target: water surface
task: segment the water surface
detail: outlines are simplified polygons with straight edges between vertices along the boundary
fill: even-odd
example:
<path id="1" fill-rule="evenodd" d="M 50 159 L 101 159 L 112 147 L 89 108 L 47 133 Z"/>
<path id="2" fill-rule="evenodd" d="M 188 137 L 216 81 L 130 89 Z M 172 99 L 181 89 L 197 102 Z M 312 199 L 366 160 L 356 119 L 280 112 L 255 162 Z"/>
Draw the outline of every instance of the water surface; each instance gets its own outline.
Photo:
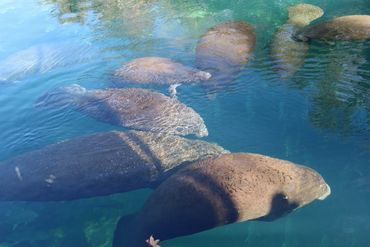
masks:
<path id="1" fill-rule="evenodd" d="M 259 246 L 306 247 L 318 246 L 369 247 L 370 241 L 370 42 L 343 42 L 335 44 L 312 42 L 303 67 L 290 79 L 283 80 L 274 72 L 268 52 L 274 31 L 287 20 L 287 6 L 301 2 L 293 0 L 253 0 L 249 1 L 199 0 L 182 1 L 176 0 L 29 0 L 1 0 L 0 5 L 0 64 L 15 56 L 26 56 L 41 62 L 37 68 L 12 78 L 11 82 L 0 83 L 0 161 L 62 140 L 106 130 L 122 129 L 96 120 L 68 108 L 56 109 L 35 108 L 34 104 L 37 98 L 55 87 L 77 83 L 89 89 L 110 87 L 111 72 L 122 63 L 141 56 L 164 56 L 194 67 L 194 53 L 197 40 L 208 28 L 227 20 L 244 20 L 256 26 L 257 45 L 250 61 L 233 83 L 212 90 L 196 85 L 178 87 L 178 99 L 195 109 L 204 119 L 210 134 L 204 139 L 216 143 L 233 152 L 255 152 L 304 164 L 320 172 L 332 188 L 332 195 L 325 200 L 314 203 L 274 222 L 246 222 L 222 227 L 201 233 L 164 242 L 163 246 L 179 247 L 184 246 Z M 0 246 L 110 246 L 116 222 L 120 216 L 138 211 L 151 190 L 141 190 L 123 194 L 66 202 L 33 203 L 29 202 L 0 202 Z M 365 0 L 317 0 L 305 2 L 320 6 L 325 12 L 324 19 L 342 15 L 370 14 L 370 3 Z M 167 93 L 167 87 L 155 87 L 155 89 Z"/>

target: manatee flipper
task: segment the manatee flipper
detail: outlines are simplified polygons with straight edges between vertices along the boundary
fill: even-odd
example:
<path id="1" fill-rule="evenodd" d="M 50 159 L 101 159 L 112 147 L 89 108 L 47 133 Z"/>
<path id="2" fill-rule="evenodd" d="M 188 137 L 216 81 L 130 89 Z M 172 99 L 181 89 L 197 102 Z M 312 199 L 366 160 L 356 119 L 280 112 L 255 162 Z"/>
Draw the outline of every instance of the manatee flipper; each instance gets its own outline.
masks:
<path id="1" fill-rule="evenodd" d="M 280 218 L 288 214 L 293 211 L 297 208 L 299 207 L 299 203 L 293 201 L 289 201 L 289 198 L 283 193 L 278 193 L 272 198 L 271 203 L 271 207 L 270 212 L 266 215 L 262 217 L 255 219 L 257 221 L 261 221 L 270 222 Z"/>
<path id="2" fill-rule="evenodd" d="M 169 93 L 171 97 L 176 99 L 177 97 L 176 98 L 177 92 L 176 88 L 180 86 L 183 84 L 178 83 L 176 84 L 174 84 L 170 85 L 168 91 L 169 89 Z"/>
<path id="3" fill-rule="evenodd" d="M 68 106 L 66 105 L 74 106 L 78 105 L 79 100 L 82 96 L 86 94 L 86 89 L 81 86 L 77 84 L 73 84 L 68 86 L 58 88 L 46 94 L 39 98 L 35 104 L 36 107 L 49 106 Z"/>

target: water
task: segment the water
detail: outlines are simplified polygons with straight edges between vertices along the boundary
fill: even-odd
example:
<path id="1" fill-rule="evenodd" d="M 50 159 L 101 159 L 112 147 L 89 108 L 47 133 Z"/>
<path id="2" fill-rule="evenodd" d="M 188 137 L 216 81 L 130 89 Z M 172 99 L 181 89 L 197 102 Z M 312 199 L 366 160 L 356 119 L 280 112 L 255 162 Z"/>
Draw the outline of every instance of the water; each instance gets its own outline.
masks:
<path id="1" fill-rule="evenodd" d="M 108 88 L 111 72 L 123 62 L 142 56 L 165 56 L 190 66 L 194 65 L 194 49 L 198 39 L 208 28 L 226 20 L 242 19 L 256 26 L 257 44 L 252 58 L 234 83 L 211 94 L 206 88 L 194 85 L 178 87 L 178 99 L 195 109 L 204 119 L 210 134 L 205 140 L 215 142 L 232 152 L 255 152 L 304 164 L 320 172 L 332 188 L 332 195 L 324 201 L 316 202 L 274 222 L 246 222 L 222 227 L 201 233 L 164 242 L 163 246 L 175 247 L 186 246 L 337 246 L 370 247 L 370 114 L 370 42 L 340 43 L 328 46 L 314 41 L 303 66 L 290 80 L 282 80 L 272 69 L 269 53 L 269 43 L 276 28 L 287 20 L 287 6 L 300 2 L 292 0 L 215 1 L 135 0 L 84 1 L 70 0 L 0 0 L 0 62 L 22 50 L 42 50 L 43 59 L 49 55 L 47 64 L 21 76 L 12 83 L 0 85 L 0 161 L 68 138 L 119 128 L 100 122 L 70 109 L 47 109 L 34 107 L 35 100 L 47 91 L 56 87 L 76 83 L 88 88 Z M 65 202 L 32 203 L 28 202 L 0 202 L 0 246 L 110 246 L 116 222 L 119 217 L 137 211 L 150 193 L 150 189 L 104 197 Z M 367 0 L 306 1 L 325 9 L 324 19 L 342 15 L 370 13 L 370 4 Z M 154 89 L 167 93 L 167 88 L 157 87 Z"/>

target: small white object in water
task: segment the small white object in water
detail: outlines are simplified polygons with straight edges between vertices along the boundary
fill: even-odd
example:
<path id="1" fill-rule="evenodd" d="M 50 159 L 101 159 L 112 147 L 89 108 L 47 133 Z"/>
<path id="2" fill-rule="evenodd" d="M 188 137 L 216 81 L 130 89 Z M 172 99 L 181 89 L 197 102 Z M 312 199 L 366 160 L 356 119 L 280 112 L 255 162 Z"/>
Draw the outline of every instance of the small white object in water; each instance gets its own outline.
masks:
<path id="1" fill-rule="evenodd" d="M 45 182 L 49 184 L 51 184 L 55 182 L 53 181 L 57 178 L 55 176 L 51 174 L 50 176 L 49 174 L 49 177 L 45 179 Z"/>
<path id="2" fill-rule="evenodd" d="M 16 165 L 15 170 L 16 174 L 19 180 L 22 181 L 23 179 L 20 172 L 20 170 Z"/>
<path id="3" fill-rule="evenodd" d="M 169 91 L 170 95 L 172 98 L 176 98 L 177 91 L 176 88 L 182 84 L 176 83 L 178 84 L 173 84 L 169 86 Z"/>

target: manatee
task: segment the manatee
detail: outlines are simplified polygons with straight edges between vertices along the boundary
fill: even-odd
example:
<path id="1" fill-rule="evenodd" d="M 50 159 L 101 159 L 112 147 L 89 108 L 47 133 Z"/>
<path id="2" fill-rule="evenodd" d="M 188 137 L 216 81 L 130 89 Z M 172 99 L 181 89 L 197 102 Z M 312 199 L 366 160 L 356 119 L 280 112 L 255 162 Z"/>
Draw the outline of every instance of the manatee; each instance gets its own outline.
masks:
<path id="1" fill-rule="evenodd" d="M 145 84 L 156 84 L 169 85 L 183 83 L 192 83 L 198 81 L 207 80 L 211 77 L 210 73 L 198 70 L 197 69 L 185 66 L 180 63 L 175 62 L 170 59 L 166 58 L 158 57 L 144 57 L 142 58 L 135 59 L 126 63 L 120 68 L 115 71 L 114 75 L 120 79 L 119 82 L 120 84 L 124 83 Z"/>
<path id="2" fill-rule="evenodd" d="M 274 36 L 271 46 L 271 56 L 274 61 L 276 69 L 283 78 L 288 78 L 294 74 L 303 64 L 304 60 L 309 48 L 308 44 L 305 42 L 300 42 L 294 39 L 294 35 L 308 25 L 314 20 L 322 16 L 325 13 L 322 9 L 316 6 L 308 4 L 299 4 L 288 8 L 289 17 L 288 21 L 277 30 Z"/>
<path id="3" fill-rule="evenodd" d="M 77 65 L 84 62 L 88 62 L 95 57 L 97 57 L 97 51 L 90 46 L 72 43 L 63 42 L 61 43 L 48 43 L 36 45 L 20 51 L 13 54 L 1 61 L 0 62 L 0 82 L 14 82 L 19 81 L 33 75 L 46 73 L 55 69 L 73 65 Z"/>
<path id="4" fill-rule="evenodd" d="M 232 81 L 248 61 L 254 48 L 256 41 L 256 37 L 253 26 L 243 21 L 232 21 L 219 24 L 214 27 L 209 29 L 199 40 L 196 49 L 196 65 L 200 70 L 209 72 L 213 77 L 207 82 L 208 85 L 233 82 Z"/>
<path id="5" fill-rule="evenodd" d="M 363 40 L 370 39 L 370 15 L 351 15 L 349 16 L 345 16 L 339 17 L 326 21 L 318 23 L 315 25 L 306 28 L 298 33 L 297 33 L 296 37 L 300 40 L 317 39 L 325 41 L 342 41 Z"/>
<path id="6" fill-rule="evenodd" d="M 222 225 L 249 220 L 258 220 L 269 221 L 280 217 L 298 208 L 305 206 L 316 199 L 323 200 L 330 194 L 330 188 L 320 174 L 309 168 L 286 161 L 256 154 L 240 153 L 232 153 L 213 158 L 197 161 L 185 167 L 167 179 L 153 192 L 140 211 L 135 215 L 122 217 L 119 221 L 116 228 L 113 246 L 118 247 L 128 246 L 133 247 L 145 246 L 145 242 L 151 235 L 161 240 L 166 240 L 181 236 L 193 234 Z"/>
<path id="7" fill-rule="evenodd" d="M 217 145 L 198 140 L 190 140 L 178 136 L 158 134 L 149 132 L 133 131 L 120 132 L 116 131 L 110 131 L 71 139 L 47 146 L 41 149 L 29 152 L 0 163 L 0 200 L 35 201 L 46 201 L 69 200 L 106 195 L 154 186 L 172 173 L 177 167 L 185 166 L 188 162 L 217 156 L 228 151 Z"/>
<path id="8" fill-rule="evenodd" d="M 44 95 L 37 101 L 36 106 L 55 106 L 60 107 L 71 106 L 77 110 L 97 119 L 101 121 L 128 128 L 140 130 L 170 134 L 183 135 L 195 134 L 199 137 L 208 136 L 208 131 L 201 116 L 191 108 L 174 99 L 157 92 L 145 89 L 136 88 L 118 89 L 106 89 L 88 90 L 76 84 L 69 86 L 58 88 Z"/>

